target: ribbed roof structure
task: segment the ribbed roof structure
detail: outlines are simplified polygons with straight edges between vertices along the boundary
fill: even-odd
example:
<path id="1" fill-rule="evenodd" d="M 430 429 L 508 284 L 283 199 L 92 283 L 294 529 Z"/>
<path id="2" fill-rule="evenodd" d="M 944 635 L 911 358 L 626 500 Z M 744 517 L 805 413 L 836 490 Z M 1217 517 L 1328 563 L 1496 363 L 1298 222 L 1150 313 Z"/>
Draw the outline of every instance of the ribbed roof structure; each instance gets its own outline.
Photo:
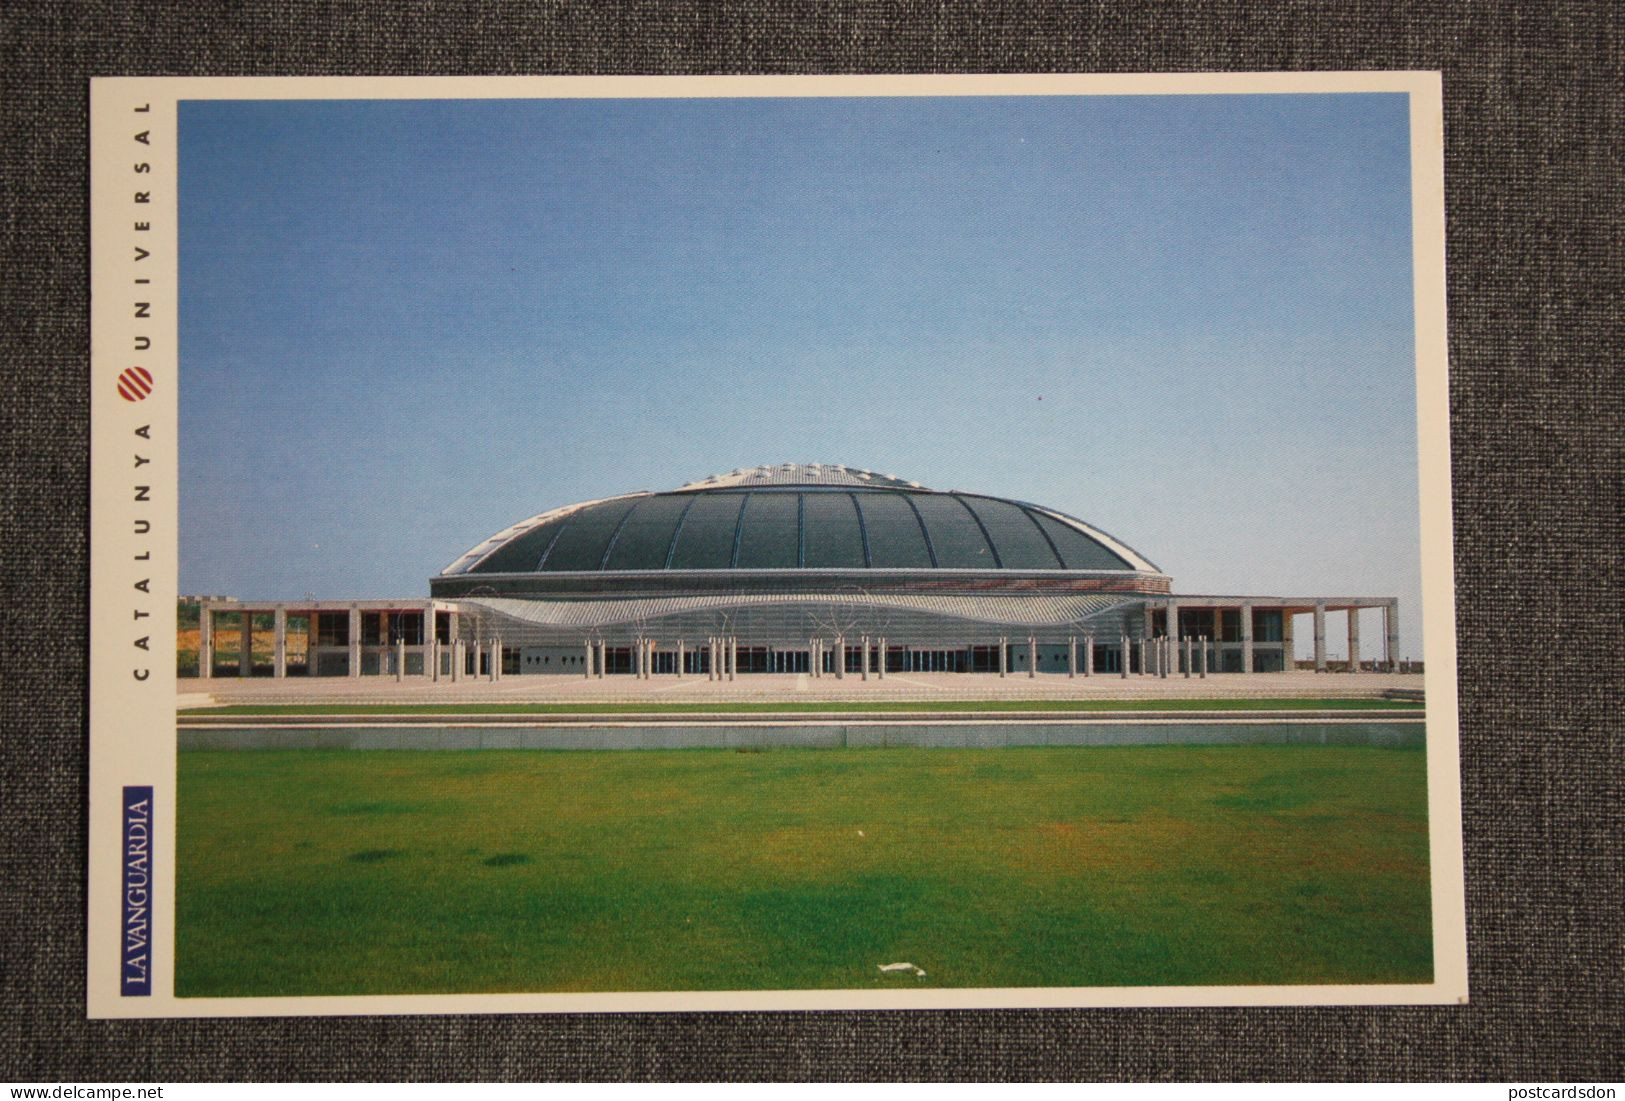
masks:
<path id="1" fill-rule="evenodd" d="M 541 513 L 493 535 L 448 566 L 441 576 L 726 571 L 842 571 L 1159 572 L 1156 566 L 1111 536 L 1075 518 L 1033 504 L 962 491 L 934 491 L 910 480 L 832 464 L 786 464 L 742 469 L 689 483 L 673 491 L 636 493 L 575 504 Z"/>

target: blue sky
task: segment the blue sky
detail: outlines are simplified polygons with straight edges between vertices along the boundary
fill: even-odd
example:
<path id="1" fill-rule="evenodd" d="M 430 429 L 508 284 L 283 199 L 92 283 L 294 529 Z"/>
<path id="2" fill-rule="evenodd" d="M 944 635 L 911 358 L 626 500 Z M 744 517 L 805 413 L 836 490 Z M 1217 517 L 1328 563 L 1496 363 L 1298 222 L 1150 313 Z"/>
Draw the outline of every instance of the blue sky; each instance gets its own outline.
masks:
<path id="1" fill-rule="evenodd" d="M 431 575 L 490 532 L 554 505 L 636 489 L 662 489 L 739 466 L 790 461 L 844 462 L 925 482 L 1033 500 L 1085 518 L 1133 545 L 1174 576 L 1177 592 L 1400 596 L 1405 654 L 1421 654 L 1407 100 L 1403 95 L 1251 96 L 377 102 L 184 102 L 181 107 L 181 590 L 254 598 L 421 596 Z"/>

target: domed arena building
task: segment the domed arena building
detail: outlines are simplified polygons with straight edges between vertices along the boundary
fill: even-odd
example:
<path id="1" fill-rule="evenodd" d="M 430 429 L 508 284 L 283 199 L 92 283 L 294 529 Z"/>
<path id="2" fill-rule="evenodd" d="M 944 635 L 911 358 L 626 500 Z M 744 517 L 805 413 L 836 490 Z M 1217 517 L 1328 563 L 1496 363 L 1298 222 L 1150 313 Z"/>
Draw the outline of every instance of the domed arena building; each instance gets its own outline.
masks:
<path id="1" fill-rule="evenodd" d="M 288 675 L 286 624 L 290 615 L 308 624 L 306 674 L 445 677 L 535 675 L 729 678 L 762 673 L 864 678 L 918 672 L 1087 676 L 1270 672 L 1292 668 L 1294 617 L 1315 617 L 1315 668 L 1325 670 L 1325 615 L 1347 612 L 1352 670 L 1359 670 L 1358 608 L 1384 608 L 1385 654 L 1370 667 L 1391 669 L 1397 646 L 1397 601 L 1392 598 L 1307 598 L 1180 595 L 1170 577 L 1140 552 L 1084 521 L 1043 505 L 962 491 L 930 489 L 916 482 L 838 465 L 788 464 L 743 469 L 660 492 L 643 491 L 555 508 L 514 524 L 471 548 L 430 581 L 430 601 L 318 602 L 310 607 L 207 602 L 205 612 L 272 614 L 278 627 L 272 675 Z M 200 672 L 215 672 L 212 649 Z M 241 653 L 253 653 L 246 627 Z"/>

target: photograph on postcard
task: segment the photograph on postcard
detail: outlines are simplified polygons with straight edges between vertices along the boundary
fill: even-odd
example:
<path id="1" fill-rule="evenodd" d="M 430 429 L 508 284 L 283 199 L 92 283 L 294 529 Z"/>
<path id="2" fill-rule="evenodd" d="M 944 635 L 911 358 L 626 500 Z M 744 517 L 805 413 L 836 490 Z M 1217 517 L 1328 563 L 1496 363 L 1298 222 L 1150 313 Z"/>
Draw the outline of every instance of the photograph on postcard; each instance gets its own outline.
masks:
<path id="1" fill-rule="evenodd" d="M 124 915 L 109 973 L 135 977 L 100 1013 L 320 1012 L 439 1008 L 601 1007 L 1452 1001 L 1463 995 L 1452 653 L 1447 500 L 1435 496 L 1447 427 L 1421 393 L 1443 394 L 1442 316 L 1418 316 L 1443 274 L 1433 232 L 1437 134 L 1417 135 L 1416 74 L 1372 74 L 1365 84 L 1068 86 L 1030 92 L 948 77 L 907 95 L 850 82 L 546 83 L 541 92 L 294 81 L 149 82 L 170 104 L 148 133 L 174 272 L 166 349 L 131 355 L 151 311 L 98 327 L 97 449 L 110 440 L 113 513 L 129 512 L 127 449 L 167 453 L 147 480 L 170 500 L 174 567 L 147 570 L 146 676 L 126 691 L 167 694 L 167 721 L 126 737 L 163 750 L 103 749 L 115 702 L 93 716 L 93 807 L 111 801 L 92 850 L 118 846 L 92 895 L 92 932 Z M 106 89 L 97 250 L 139 270 L 124 247 L 131 89 Z M 122 632 L 123 583 L 96 578 L 92 596 Z M 133 856 L 149 914 L 129 932 Z"/>

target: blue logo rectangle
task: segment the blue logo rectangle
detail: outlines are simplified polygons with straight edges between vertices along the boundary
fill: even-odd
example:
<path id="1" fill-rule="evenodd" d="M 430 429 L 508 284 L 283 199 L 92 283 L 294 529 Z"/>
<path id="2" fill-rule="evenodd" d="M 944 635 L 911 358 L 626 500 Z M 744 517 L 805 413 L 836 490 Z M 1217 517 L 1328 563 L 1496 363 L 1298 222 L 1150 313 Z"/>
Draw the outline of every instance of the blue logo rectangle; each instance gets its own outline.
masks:
<path id="1" fill-rule="evenodd" d="M 121 941 L 121 996 L 148 996 L 151 992 L 151 957 L 153 858 L 153 788 L 149 786 L 125 786 L 123 790 L 123 875 Z"/>

